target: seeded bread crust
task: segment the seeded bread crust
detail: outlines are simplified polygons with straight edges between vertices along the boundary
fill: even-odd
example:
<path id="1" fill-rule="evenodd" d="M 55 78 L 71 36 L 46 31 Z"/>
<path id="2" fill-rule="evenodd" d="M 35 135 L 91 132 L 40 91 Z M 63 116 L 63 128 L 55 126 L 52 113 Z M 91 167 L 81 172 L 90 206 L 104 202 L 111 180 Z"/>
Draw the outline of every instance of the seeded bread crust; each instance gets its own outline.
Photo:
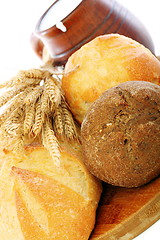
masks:
<path id="1" fill-rule="evenodd" d="M 86 165 L 91 172 L 100 179 L 114 185 L 126 187 L 136 187 L 146 183 L 160 174 L 160 87 L 157 85 L 152 83 L 141 81 L 130 81 L 118 85 L 104 92 L 102 96 L 91 105 L 83 121 L 81 130 L 84 159 Z"/>

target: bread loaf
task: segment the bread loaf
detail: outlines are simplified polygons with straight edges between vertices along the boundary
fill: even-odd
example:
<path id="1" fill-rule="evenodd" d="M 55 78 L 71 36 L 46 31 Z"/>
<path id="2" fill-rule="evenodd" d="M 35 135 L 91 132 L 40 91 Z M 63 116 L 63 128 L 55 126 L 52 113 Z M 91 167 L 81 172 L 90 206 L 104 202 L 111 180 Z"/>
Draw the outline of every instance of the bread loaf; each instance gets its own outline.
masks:
<path id="1" fill-rule="evenodd" d="M 99 36 L 83 46 L 70 57 L 65 67 L 65 74 L 62 80 L 62 86 L 67 100 L 76 119 L 81 123 L 85 114 L 92 102 L 93 102 L 106 90 L 123 82 L 130 81 L 146 81 L 160 84 L 160 63 L 156 57 L 146 48 L 144 46 L 133 40 L 124 36 L 116 34 L 109 34 L 107 35 Z"/>
<path id="2" fill-rule="evenodd" d="M 0 162 L 0 239 L 7 240 L 72 240 L 87 240 L 95 224 L 95 215 L 101 192 L 101 187 L 100 182 L 89 173 L 82 161 L 81 148 L 80 144 L 70 144 L 65 142 L 60 144 L 61 150 L 61 167 L 55 165 L 48 151 L 42 146 L 38 144 L 32 144 L 25 147 L 24 151 L 21 155 L 15 154 L 4 149 L 1 153 Z"/>
<path id="3" fill-rule="evenodd" d="M 125 187 L 135 187 L 140 186 L 148 182 L 160 174 L 160 86 L 149 82 L 141 81 L 129 81 L 118 85 L 105 91 L 90 107 L 82 123 L 82 143 L 85 163 L 90 171 L 96 176 L 106 182 L 115 185 Z"/>

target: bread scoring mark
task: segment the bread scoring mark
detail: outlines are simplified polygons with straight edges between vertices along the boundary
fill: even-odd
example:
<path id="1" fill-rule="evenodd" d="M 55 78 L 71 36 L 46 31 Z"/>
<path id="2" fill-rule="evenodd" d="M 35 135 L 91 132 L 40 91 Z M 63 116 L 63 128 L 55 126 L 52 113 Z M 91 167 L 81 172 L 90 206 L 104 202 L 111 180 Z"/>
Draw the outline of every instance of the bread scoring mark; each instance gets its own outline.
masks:
<path id="1" fill-rule="evenodd" d="M 25 206 L 28 212 L 31 217 L 31 219 L 33 218 L 34 220 L 42 230 L 48 235 L 49 235 L 49 233 L 48 216 L 46 211 L 42 204 L 40 204 L 40 203 L 33 192 L 29 188 L 25 183 L 24 181 L 21 181 L 21 169 L 15 168 L 17 167 L 12 167 L 12 176 L 14 176 L 15 189 L 16 193 L 15 197 L 15 201 L 17 201 L 18 195 L 19 197 Z M 22 210 L 18 208 L 17 204 L 16 204 L 18 212 Z"/>

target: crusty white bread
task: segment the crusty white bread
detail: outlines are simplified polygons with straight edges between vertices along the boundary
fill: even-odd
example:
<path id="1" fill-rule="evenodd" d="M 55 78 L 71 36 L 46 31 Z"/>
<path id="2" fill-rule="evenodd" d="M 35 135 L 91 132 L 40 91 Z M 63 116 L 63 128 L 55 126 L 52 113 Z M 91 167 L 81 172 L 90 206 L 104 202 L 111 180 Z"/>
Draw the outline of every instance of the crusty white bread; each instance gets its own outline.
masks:
<path id="1" fill-rule="evenodd" d="M 89 173 L 82 161 L 81 148 L 80 144 L 61 143 L 61 166 L 57 167 L 54 162 L 49 153 L 44 147 L 38 144 L 33 144 L 26 146 L 22 154 L 15 154 L 4 149 L 1 153 L 0 164 L 0 239 L 7 240 L 82 240 L 87 240 L 94 226 L 97 206 L 101 195 L 101 183 Z"/>
<path id="2" fill-rule="evenodd" d="M 84 116 L 92 102 L 94 102 L 106 90 L 123 82 L 130 81 L 146 81 L 158 84 L 160 84 L 160 63 L 156 57 L 145 47 L 137 42 L 127 37 L 117 34 L 106 34 L 108 35 L 99 36 L 83 46 L 73 54 L 68 60 L 65 66 L 65 74 L 62 79 L 62 87 L 64 91 L 66 99 L 67 100 L 72 112 L 79 123 L 82 123 Z"/>

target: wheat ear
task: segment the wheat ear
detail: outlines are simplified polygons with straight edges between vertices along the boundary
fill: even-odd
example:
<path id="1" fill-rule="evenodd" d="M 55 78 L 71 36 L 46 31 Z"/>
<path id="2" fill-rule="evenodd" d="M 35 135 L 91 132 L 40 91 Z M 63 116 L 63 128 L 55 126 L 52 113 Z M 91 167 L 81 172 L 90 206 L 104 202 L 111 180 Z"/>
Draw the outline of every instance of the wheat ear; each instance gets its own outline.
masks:
<path id="1" fill-rule="evenodd" d="M 46 120 L 44 124 L 43 125 L 43 143 L 46 148 L 47 149 L 48 149 L 55 165 L 58 167 L 60 167 L 60 151 L 58 141 L 52 128 L 51 127 L 51 123 L 50 125 L 49 120 Z"/>

